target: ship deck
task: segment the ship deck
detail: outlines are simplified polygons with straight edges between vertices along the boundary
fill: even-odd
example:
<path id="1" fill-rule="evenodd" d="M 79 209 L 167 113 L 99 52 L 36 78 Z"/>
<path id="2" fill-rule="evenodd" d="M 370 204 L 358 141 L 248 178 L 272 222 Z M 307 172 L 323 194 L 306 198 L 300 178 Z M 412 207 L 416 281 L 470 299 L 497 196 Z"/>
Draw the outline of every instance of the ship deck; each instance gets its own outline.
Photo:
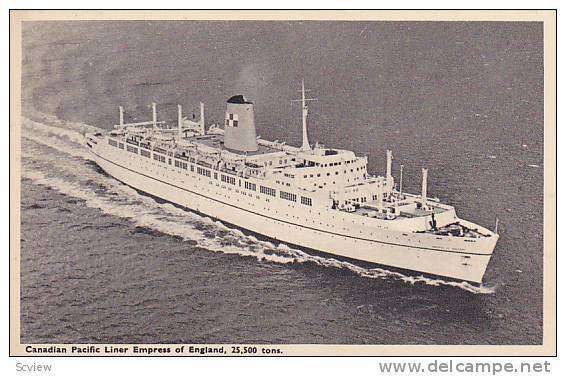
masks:
<path id="1" fill-rule="evenodd" d="M 225 147 L 224 143 L 224 139 L 223 135 L 217 134 L 211 134 L 203 136 L 196 136 L 185 139 L 188 141 L 191 141 L 197 144 L 202 144 L 208 147 L 230 152 L 231 153 L 243 156 L 254 156 L 275 153 L 281 152 L 281 150 L 265 145 L 258 144 L 258 150 L 256 151 L 244 152 L 231 149 Z"/>
<path id="2" fill-rule="evenodd" d="M 416 201 L 414 200 L 410 200 L 394 203 L 383 202 L 383 204 L 376 200 L 358 205 L 353 213 L 359 215 L 373 217 L 383 208 L 394 208 L 398 215 L 395 219 L 422 217 L 434 214 L 439 214 L 444 212 L 448 209 L 435 205 L 429 205 L 429 209 L 425 210 L 415 207 Z"/>

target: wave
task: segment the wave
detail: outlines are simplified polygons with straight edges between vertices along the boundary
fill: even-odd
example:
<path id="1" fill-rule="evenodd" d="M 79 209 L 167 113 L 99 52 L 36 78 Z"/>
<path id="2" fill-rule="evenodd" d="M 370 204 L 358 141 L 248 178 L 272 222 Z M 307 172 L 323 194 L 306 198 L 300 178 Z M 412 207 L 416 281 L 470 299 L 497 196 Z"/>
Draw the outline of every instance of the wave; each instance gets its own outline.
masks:
<path id="1" fill-rule="evenodd" d="M 475 286 L 465 282 L 448 281 L 420 276 L 409 276 L 401 273 L 380 268 L 364 268 L 345 261 L 313 255 L 283 244 L 276 245 L 268 241 L 260 240 L 253 236 L 244 234 L 241 230 L 229 227 L 220 221 L 210 219 L 177 207 L 169 203 L 159 203 L 150 197 L 140 194 L 134 189 L 98 172 L 91 164 L 77 163 L 76 159 L 91 160 L 83 145 L 84 138 L 81 132 L 87 128 L 91 132 L 93 127 L 72 123 L 60 128 L 23 118 L 24 131 L 22 136 L 29 141 L 28 150 L 21 154 L 24 159 L 44 167 L 41 172 L 35 164 L 32 168 L 28 163 L 23 163 L 22 176 L 36 184 L 49 187 L 60 193 L 82 200 L 86 206 L 129 221 L 138 227 L 149 229 L 148 235 L 155 231 L 188 241 L 205 250 L 254 258 L 258 260 L 282 264 L 301 263 L 311 263 L 319 266 L 347 270 L 364 278 L 385 279 L 395 279 L 412 285 L 421 284 L 432 286 L 452 286 L 477 294 L 493 294 L 496 288 L 484 286 Z M 67 155 L 73 158 L 59 158 L 52 153 L 44 153 L 41 149 L 46 147 Z M 57 122 L 51 118 L 52 124 Z"/>
<path id="2" fill-rule="evenodd" d="M 102 129 L 96 127 L 74 123 L 75 125 L 66 127 L 68 128 L 49 125 L 31 120 L 32 119 L 22 118 L 22 124 L 23 128 L 36 132 L 40 132 L 44 134 L 53 135 L 63 138 L 65 138 L 74 143 L 80 144 L 82 145 L 84 141 L 84 134 L 88 132 L 93 132 L 102 131 Z"/>
<path id="3" fill-rule="evenodd" d="M 103 132 L 105 129 L 88 124 L 59 119 L 54 115 L 47 114 L 37 111 L 33 111 L 33 117 L 37 119 L 38 117 L 41 121 L 35 121 L 29 118 L 22 116 L 22 122 L 32 122 L 41 127 L 45 127 L 52 128 L 74 131 L 79 134 L 83 134 L 87 132 L 93 133 L 98 132 Z"/>
<path id="4" fill-rule="evenodd" d="M 58 141 L 53 139 L 46 140 L 45 136 L 42 137 L 40 136 L 24 134 L 22 137 L 23 138 L 48 147 L 56 150 L 63 153 L 76 157 L 84 159 L 90 159 L 89 153 L 85 149 L 77 150 L 64 143 Z M 25 154 L 28 156 L 30 154 Z"/>

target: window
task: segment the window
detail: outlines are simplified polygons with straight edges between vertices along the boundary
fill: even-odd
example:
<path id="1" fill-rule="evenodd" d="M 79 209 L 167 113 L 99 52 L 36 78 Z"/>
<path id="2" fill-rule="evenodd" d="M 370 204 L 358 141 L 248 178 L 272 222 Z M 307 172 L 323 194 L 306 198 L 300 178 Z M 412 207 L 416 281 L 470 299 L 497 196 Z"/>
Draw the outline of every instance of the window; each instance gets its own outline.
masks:
<path id="1" fill-rule="evenodd" d="M 301 196 L 301 204 L 308 205 L 308 206 L 312 206 L 312 199 L 307 197 Z"/>
<path id="2" fill-rule="evenodd" d="M 142 149 L 140 149 L 140 154 L 145 157 L 150 158 L 151 158 L 151 153 L 149 151 Z"/>
<path id="3" fill-rule="evenodd" d="M 123 143 L 119 143 L 118 146 L 120 149 L 124 149 L 124 144 Z"/>
<path id="4" fill-rule="evenodd" d="M 236 184 L 236 179 L 234 177 L 228 176 L 221 174 L 221 181 L 224 182 L 234 185 Z"/>
<path id="5" fill-rule="evenodd" d="M 245 188 L 251 190 L 256 191 L 256 184 L 254 183 L 249 182 L 245 181 Z"/>
<path id="6" fill-rule="evenodd" d="M 209 177 L 211 177 L 211 173 L 210 170 L 197 166 L 197 173 L 204 176 Z"/>
<path id="7" fill-rule="evenodd" d="M 108 144 L 112 146 L 117 147 L 118 145 L 117 141 L 110 139 L 108 139 Z"/>
<path id="8" fill-rule="evenodd" d="M 181 161 L 175 160 L 175 167 L 181 168 L 187 170 L 187 163 Z"/>
<path id="9" fill-rule="evenodd" d="M 165 156 L 160 155 L 156 153 L 153 154 L 153 159 L 161 162 L 164 163 L 166 162 L 166 160 Z"/>
<path id="10" fill-rule="evenodd" d="M 296 202 L 296 194 L 289 193 L 284 191 L 280 191 L 280 198 L 291 201 Z"/>
<path id="11" fill-rule="evenodd" d="M 138 153 L 138 149 L 137 147 L 129 146 L 131 145 L 126 145 L 127 151 L 137 154 Z"/>
<path id="12" fill-rule="evenodd" d="M 260 191 L 261 193 L 275 197 L 276 195 L 276 191 L 275 189 L 263 186 L 260 186 Z"/>

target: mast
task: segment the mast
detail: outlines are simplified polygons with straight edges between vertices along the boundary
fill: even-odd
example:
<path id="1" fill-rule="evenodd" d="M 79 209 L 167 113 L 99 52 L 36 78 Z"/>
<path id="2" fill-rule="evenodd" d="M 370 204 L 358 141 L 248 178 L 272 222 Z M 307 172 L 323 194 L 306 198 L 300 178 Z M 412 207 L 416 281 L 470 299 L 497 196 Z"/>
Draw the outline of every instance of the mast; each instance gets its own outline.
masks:
<path id="1" fill-rule="evenodd" d="M 400 168 L 399 191 L 400 195 L 402 193 L 403 183 L 403 166 L 401 163 Z"/>
<path id="2" fill-rule="evenodd" d="M 302 83 L 302 145 L 301 149 L 306 150 L 311 150 L 310 144 L 308 138 L 307 125 L 308 107 L 306 103 L 305 93 L 304 80 L 303 78 Z"/>
<path id="3" fill-rule="evenodd" d="M 121 126 L 124 125 L 124 110 L 123 106 L 119 106 L 119 123 Z"/>
<path id="4" fill-rule="evenodd" d="M 496 216 L 495 222 L 495 226 L 494 233 L 497 234 L 498 234 L 498 225 L 499 221 L 497 217 Z"/>
<path id="5" fill-rule="evenodd" d="M 393 157 L 392 152 L 391 150 L 387 150 L 386 153 L 387 157 L 386 172 L 386 176 L 389 181 L 392 177 L 392 161 Z"/>
<path id="6" fill-rule="evenodd" d="M 300 100 L 291 100 L 291 102 L 301 102 L 302 106 L 302 143 L 301 150 L 308 151 L 312 150 L 308 138 L 307 118 L 308 114 L 308 110 L 307 101 L 317 101 L 317 98 L 306 98 L 304 93 L 311 90 L 305 90 L 304 79 L 302 79 L 302 85 L 300 91 L 302 95 Z"/>
<path id="7" fill-rule="evenodd" d="M 183 134 L 182 127 L 183 120 L 182 111 L 182 107 L 179 103 L 178 105 L 178 120 L 177 118 L 178 126 L 178 132 L 179 138 L 182 138 L 182 132 Z"/>
<path id="8" fill-rule="evenodd" d="M 423 207 L 425 207 L 427 198 L 427 185 L 428 169 L 422 168 L 422 176 L 421 195 L 421 200 Z"/>
<path id="9" fill-rule="evenodd" d="M 200 102 L 200 121 L 199 119 L 200 131 L 201 135 L 205 135 L 206 133 L 205 127 L 204 112 L 204 103 Z"/>
<path id="10" fill-rule="evenodd" d="M 157 120 L 156 103 L 154 102 L 152 102 L 152 117 L 153 129 L 157 129 Z"/>

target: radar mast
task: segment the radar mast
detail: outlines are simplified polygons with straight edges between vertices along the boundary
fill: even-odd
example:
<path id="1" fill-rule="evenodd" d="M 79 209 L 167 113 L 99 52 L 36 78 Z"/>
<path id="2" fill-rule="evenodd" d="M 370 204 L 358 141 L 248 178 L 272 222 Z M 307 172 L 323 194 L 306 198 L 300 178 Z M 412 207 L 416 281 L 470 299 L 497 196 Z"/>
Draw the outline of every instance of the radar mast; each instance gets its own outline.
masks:
<path id="1" fill-rule="evenodd" d="M 302 96 L 300 100 L 291 100 L 291 102 L 301 102 L 302 106 L 302 143 L 301 150 L 306 151 L 311 151 L 312 149 L 309 142 L 308 137 L 307 121 L 308 111 L 307 101 L 318 101 L 318 98 L 306 98 L 304 93 L 311 90 L 305 90 L 304 79 L 302 79 L 302 84 L 300 92 L 301 92 Z"/>

